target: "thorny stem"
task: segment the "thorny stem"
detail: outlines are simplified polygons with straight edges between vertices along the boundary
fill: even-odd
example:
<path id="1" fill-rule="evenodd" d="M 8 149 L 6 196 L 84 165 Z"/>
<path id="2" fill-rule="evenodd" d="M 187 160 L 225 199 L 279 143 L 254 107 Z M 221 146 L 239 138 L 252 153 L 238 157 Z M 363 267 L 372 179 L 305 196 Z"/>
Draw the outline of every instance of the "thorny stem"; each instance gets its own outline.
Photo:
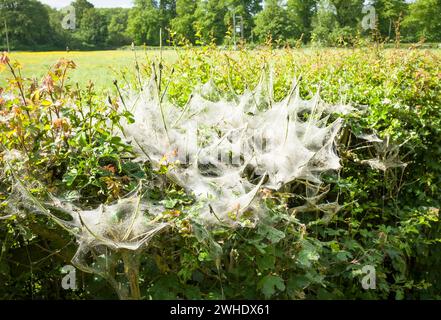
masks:
<path id="1" fill-rule="evenodd" d="M 127 278 L 129 282 L 130 288 L 130 295 L 129 299 L 134 300 L 141 300 L 141 294 L 139 286 L 139 259 L 138 255 L 127 250 L 122 250 L 122 256 L 124 264 L 124 271 Z"/>
<path id="2" fill-rule="evenodd" d="M 169 86 L 173 78 L 171 76 L 169 80 L 170 81 L 168 81 L 164 91 L 161 96 L 160 101 L 162 102 L 165 96 L 168 91 Z M 171 73 L 172 76 L 173 74 L 175 70 L 176 69 L 172 68 Z"/>
<path id="3" fill-rule="evenodd" d="M 158 85 L 159 95 L 161 91 L 162 74 L 163 64 L 162 65 L 163 60 L 162 51 L 162 28 L 160 28 L 160 53 L 159 70 L 159 78 Z M 162 102 L 162 99 L 161 100 Z"/>
<path id="4" fill-rule="evenodd" d="M 158 81 L 158 78 L 155 66 L 155 64 L 152 64 L 152 72 L 154 73 L 156 89 L 157 89 L 157 97 L 160 111 L 163 124 L 165 132 L 166 132 L 168 142 L 169 142 L 170 145 L 170 139 L 168 131 L 167 123 L 165 117 L 163 106 L 160 95 L 160 89 Z"/>
<path id="5" fill-rule="evenodd" d="M 143 91 L 143 88 L 140 73 L 140 68 L 137 57 L 136 50 L 134 46 L 135 45 L 132 45 L 132 49 L 134 53 L 135 61 L 135 67 L 137 74 L 137 78 L 139 85 L 140 91 Z"/>
<path id="6" fill-rule="evenodd" d="M 19 81 L 19 79 L 16 74 L 14 69 L 11 65 L 9 61 L 7 61 L 7 64 L 13 76 L 17 83 L 24 105 L 27 106 L 26 97 L 25 99 L 24 91 L 22 86 L 21 79 Z M 30 117 L 29 111 L 27 109 L 26 112 L 29 117 Z"/>
<path id="7" fill-rule="evenodd" d="M 63 98 L 64 92 L 65 79 L 68 67 L 69 66 L 66 66 L 63 72 L 61 86 L 61 95 Z"/>
<path id="8" fill-rule="evenodd" d="M 93 116 L 92 109 L 92 89 L 93 85 L 94 84 L 90 83 L 88 89 L 88 95 L 89 101 L 88 99 L 89 111 L 89 116 L 88 114 L 89 120 L 89 144 L 92 144 L 93 135 L 92 120 Z"/>
<path id="9" fill-rule="evenodd" d="M 122 103 L 123 104 L 125 109 L 128 110 L 125 102 L 119 87 L 118 82 L 117 80 L 114 80 L 113 83 L 117 90 L 117 91 Z"/>

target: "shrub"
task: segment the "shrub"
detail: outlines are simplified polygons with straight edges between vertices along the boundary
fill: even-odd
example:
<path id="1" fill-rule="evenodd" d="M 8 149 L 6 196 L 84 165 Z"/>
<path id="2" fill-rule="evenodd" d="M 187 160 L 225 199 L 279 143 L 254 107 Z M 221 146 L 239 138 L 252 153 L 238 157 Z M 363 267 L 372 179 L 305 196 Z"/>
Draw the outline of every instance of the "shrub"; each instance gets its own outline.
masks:
<path id="1" fill-rule="evenodd" d="M 3 152 L 1 190 L 3 208 L 10 207 L 11 173 L 6 164 L 11 162 L 21 181 L 37 199 L 44 199 L 49 192 L 70 200 L 84 209 L 96 208 L 99 203 L 111 203 L 135 189 L 141 180 L 145 181 L 143 190 L 147 198 L 166 207 L 161 216 L 173 227 L 153 238 L 147 249 L 140 254 L 138 281 L 143 298 L 165 299 L 170 298 L 201 299 L 229 298 L 323 299 L 407 299 L 440 298 L 439 270 L 440 232 L 439 222 L 440 176 L 440 93 L 439 54 L 434 51 L 368 49 L 301 51 L 267 49 L 251 51 L 224 52 L 212 47 L 179 50 L 179 61 L 172 66 L 162 61 L 156 65 L 157 84 L 173 103 L 184 107 L 194 87 L 211 79 L 220 91 L 233 97 L 256 85 L 263 65 L 268 64 L 273 68 L 274 97 L 276 101 L 287 95 L 293 75 L 302 75 L 301 96 L 309 99 L 319 86 L 322 98 L 331 103 L 349 102 L 356 107 L 367 106 L 365 111 L 344 115 L 345 123 L 338 140 L 342 169 L 336 174 L 323 174 L 322 178 L 330 187 L 323 199 L 323 203 L 338 202 L 340 210 L 323 218 L 317 209 L 302 213 L 295 210 L 305 189 L 295 184 L 263 194 L 264 220 L 254 228 L 234 228 L 220 223 L 211 227 L 187 218 L 194 213 L 194 198 L 166 176 L 171 164 L 165 163 L 158 168 L 148 161 L 134 162 L 133 148 L 118 137 L 117 129 L 122 122 L 135 120 L 130 113 L 124 111 L 124 89 L 117 81 L 114 97 L 96 96 L 91 83 L 84 89 L 71 87 L 66 77 L 67 71 L 75 65 L 69 61 L 60 61 L 40 84 L 21 78 L 19 65 L 2 56 L 3 66 L 12 70 L 14 75 L 7 88 L 2 89 L 0 102 L 2 112 L 0 138 L 4 149 L 18 152 Z M 1 298 L 76 298 L 117 297 L 102 278 L 83 274 L 82 290 L 72 293 L 60 289 L 60 268 L 70 262 L 75 250 L 74 239 L 50 219 L 31 213 L 24 215 L 19 212 L 0 221 L 0 235 L 3 250 L 0 258 Z M 376 266 L 377 290 L 362 290 L 360 282 L 364 265 Z M 151 61 L 146 61 L 142 75 L 136 73 L 130 87 L 141 91 L 140 79 L 152 76 Z"/>

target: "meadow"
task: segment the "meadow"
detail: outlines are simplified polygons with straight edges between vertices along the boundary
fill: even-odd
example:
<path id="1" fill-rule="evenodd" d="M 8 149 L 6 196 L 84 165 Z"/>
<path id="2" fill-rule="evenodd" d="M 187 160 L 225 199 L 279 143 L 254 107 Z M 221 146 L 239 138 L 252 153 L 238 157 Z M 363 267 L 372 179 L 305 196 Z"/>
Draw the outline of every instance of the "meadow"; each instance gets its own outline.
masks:
<path id="1" fill-rule="evenodd" d="M 129 51 L 22 53 L 1 56 L 1 77 L 13 80 L 0 91 L 0 143 L 1 147 L 0 212 L 0 299 L 269 299 L 441 299 L 441 227 L 440 223 L 441 175 L 441 50 L 386 49 L 374 44 L 352 49 L 276 49 L 269 47 L 253 50 L 226 51 L 215 47 L 191 47 L 174 51 L 152 52 Z M 266 143 L 273 153 L 261 155 L 264 148 L 255 147 L 239 168 L 214 158 L 207 164 L 199 163 L 197 157 L 208 146 L 230 143 L 229 132 L 239 127 L 248 142 L 253 137 L 248 128 L 271 125 Z M 189 166 L 175 157 L 186 124 L 194 124 L 196 118 L 202 121 L 196 125 L 203 138 Z M 73 264 L 77 269 L 78 291 L 63 290 L 61 268 Z M 365 266 L 375 270 L 375 282 L 364 286 Z M 21 63 L 20 73 L 37 81 L 20 78 L 15 60 Z M 272 166 L 264 166 L 269 157 L 275 160 Z M 97 83 L 96 88 L 87 85 L 88 79 Z"/>
<path id="2" fill-rule="evenodd" d="M 85 84 L 89 81 L 92 81 L 98 89 L 102 90 L 111 87 L 114 79 L 118 78 L 120 72 L 128 69 L 132 71 L 135 67 L 135 53 L 130 50 L 112 50 L 108 51 L 72 51 L 68 52 L 64 51 L 40 52 L 12 52 L 11 59 L 20 62 L 23 69 L 23 76 L 33 78 L 40 80 L 51 68 L 58 60 L 64 58 L 74 61 L 78 68 L 71 73 L 71 83 Z M 136 53 L 139 61 L 144 61 L 147 57 L 151 58 L 159 55 L 159 50 L 144 51 L 140 50 Z M 172 61 L 176 58 L 176 54 L 172 51 L 166 51 L 163 53 L 164 59 Z M 0 86 L 5 85 L 6 75 L 7 71 L 0 69 Z"/>
<path id="3" fill-rule="evenodd" d="M 141 65 L 146 67 L 146 63 L 154 60 L 159 61 L 160 57 L 169 65 L 175 64 L 178 60 L 179 52 L 186 52 L 181 49 L 171 50 L 164 50 L 161 54 L 158 48 L 154 50 L 141 50 L 137 49 L 136 52 L 128 50 L 90 51 L 73 51 L 67 52 L 61 51 L 39 52 L 13 52 L 10 56 L 11 60 L 19 62 L 23 71 L 21 76 L 28 78 L 39 80 L 50 70 L 57 61 L 64 58 L 74 61 L 78 67 L 70 73 L 70 83 L 84 85 L 91 81 L 99 91 L 111 88 L 114 80 L 120 78 L 122 72 L 129 73 L 133 73 L 136 68 L 136 60 Z M 297 57 L 298 63 L 312 56 L 322 56 L 325 58 L 328 53 L 332 57 L 335 53 L 351 51 L 346 49 L 293 49 L 290 54 Z M 9 72 L 4 68 L 0 68 L 0 86 L 4 86 Z M 441 49 L 426 49 L 425 51 L 441 57 Z M 395 52 L 406 51 L 406 49 L 397 50 L 395 49 L 385 49 L 384 52 L 389 52 L 392 56 Z M 238 55 L 233 51 L 224 51 L 224 53 L 233 57 Z M 287 53 L 285 51 L 275 50 L 273 52 L 278 52 Z M 256 52 L 259 57 L 258 50 Z"/>

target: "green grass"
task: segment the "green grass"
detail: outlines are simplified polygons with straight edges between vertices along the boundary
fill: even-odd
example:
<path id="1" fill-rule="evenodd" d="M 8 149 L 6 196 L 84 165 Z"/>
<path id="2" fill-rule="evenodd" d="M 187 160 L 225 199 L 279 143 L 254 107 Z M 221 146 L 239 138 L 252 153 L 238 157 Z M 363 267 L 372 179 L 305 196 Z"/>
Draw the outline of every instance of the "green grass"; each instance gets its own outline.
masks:
<path id="1" fill-rule="evenodd" d="M 14 52 L 10 54 L 12 62 L 17 61 L 21 64 L 23 77 L 28 78 L 33 78 L 40 80 L 47 72 L 59 59 L 64 58 L 74 61 L 77 66 L 76 70 L 70 73 L 70 82 L 84 85 L 91 81 L 95 84 L 95 87 L 100 91 L 111 88 L 113 80 L 122 78 L 119 73 L 125 69 L 131 72 L 135 71 L 135 55 L 133 51 L 129 50 L 111 50 L 109 51 L 89 51 L 81 52 L 77 51 L 67 52 L 63 51 L 45 52 Z M 153 50 L 149 51 L 137 50 L 136 54 L 139 64 L 145 63 L 147 59 L 159 58 L 160 54 L 159 50 Z M 178 60 L 178 56 L 174 50 L 163 50 L 163 56 L 164 62 L 172 63 Z M 6 86 L 6 81 L 10 76 L 9 71 L 0 67 L 0 87 Z M 300 50 L 306 54 L 313 54 L 316 50 L 312 49 Z M 336 50 L 328 49 L 318 50 L 320 51 L 332 52 Z M 434 53 L 439 54 L 441 50 L 429 50 Z"/>
<path id="2" fill-rule="evenodd" d="M 78 82 L 81 86 L 90 81 L 94 82 L 98 90 L 110 88 L 113 80 L 119 78 L 117 73 L 125 69 L 135 70 L 135 54 L 131 51 L 115 50 L 113 51 L 65 52 L 61 51 L 55 52 L 15 52 L 10 55 L 12 61 L 17 61 L 23 66 L 22 73 L 23 77 L 34 78 L 40 80 L 43 75 L 61 58 L 72 60 L 76 63 L 77 69 L 70 73 L 72 83 Z M 141 63 L 146 60 L 146 56 L 149 58 L 159 57 L 159 51 L 136 51 L 138 61 Z M 6 79 L 10 76 L 8 70 L 0 69 L 0 86 L 6 85 Z M 166 61 L 176 59 L 176 54 L 172 51 L 163 51 L 163 57 Z"/>

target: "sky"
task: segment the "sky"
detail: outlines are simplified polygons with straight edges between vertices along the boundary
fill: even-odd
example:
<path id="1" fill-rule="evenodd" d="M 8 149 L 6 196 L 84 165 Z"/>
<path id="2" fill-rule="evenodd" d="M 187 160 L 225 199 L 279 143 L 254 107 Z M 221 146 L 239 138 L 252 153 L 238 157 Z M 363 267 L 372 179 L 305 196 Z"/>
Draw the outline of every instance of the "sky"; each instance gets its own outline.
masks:
<path id="1" fill-rule="evenodd" d="M 127 8 L 132 6 L 132 0 L 88 0 L 89 2 L 94 4 L 95 7 L 103 7 L 107 8 L 114 7 L 123 7 Z M 61 8 L 65 7 L 68 5 L 73 1 L 71 0 L 38 0 L 43 3 L 52 6 L 50 7 Z"/>

